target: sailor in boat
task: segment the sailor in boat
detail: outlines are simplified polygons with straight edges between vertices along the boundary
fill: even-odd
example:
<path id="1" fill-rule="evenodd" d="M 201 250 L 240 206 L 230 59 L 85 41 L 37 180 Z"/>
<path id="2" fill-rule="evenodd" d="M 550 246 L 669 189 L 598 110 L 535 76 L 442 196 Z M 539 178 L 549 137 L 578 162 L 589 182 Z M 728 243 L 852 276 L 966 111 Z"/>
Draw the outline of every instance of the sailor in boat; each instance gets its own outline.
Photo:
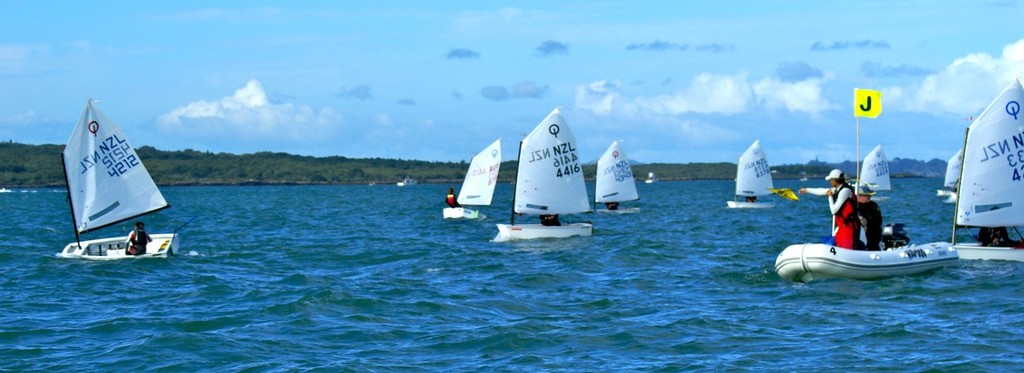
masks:
<path id="1" fill-rule="evenodd" d="M 755 196 L 747 196 L 746 198 L 746 202 L 753 203 L 755 203 L 757 199 L 757 197 Z"/>
<path id="2" fill-rule="evenodd" d="M 561 226 L 558 216 L 558 214 L 543 214 L 539 216 L 542 226 Z"/>
<path id="3" fill-rule="evenodd" d="M 605 205 L 608 211 L 609 210 L 617 210 L 619 205 L 619 203 L 617 202 L 606 202 Z"/>
<path id="4" fill-rule="evenodd" d="M 978 234 L 978 241 L 982 246 L 997 247 L 1020 247 L 1024 244 L 1024 240 L 1013 240 L 1009 238 L 1009 234 L 1006 227 L 981 227 Z"/>
<path id="5" fill-rule="evenodd" d="M 860 217 L 860 221 L 865 230 L 866 244 L 866 250 L 871 251 L 877 251 L 881 250 L 880 243 L 882 239 L 882 223 L 883 219 L 881 211 L 877 203 L 871 200 L 871 196 L 876 193 L 867 186 L 863 186 L 857 194 L 857 210 Z"/>
<path id="6" fill-rule="evenodd" d="M 142 255 L 146 253 L 146 247 L 149 242 L 153 242 L 151 238 L 145 230 L 143 222 L 137 221 L 133 230 L 129 235 L 127 240 L 128 246 L 126 250 L 126 255 Z"/>
<path id="7" fill-rule="evenodd" d="M 846 182 L 846 175 L 840 169 L 833 169 L 825 179 L 830 183 L 831 188 L 801 188 L 798 193 L 803 194 L 823 195 L 828 196 L 828 202 L 830 211 L 833 216 L 833 230 L 832 235 L 835 241 L 835 246 L 847 249 L 853 249 L 859 235 L 860 223 L 857 214 L 856 198 L 852 186 Z"/>
<path id="8" fill-rule="evenodd" d="M 453 188 L 451 186 L 448 191 L 448 193 L 446 197 L 446 202 L 449 207 L 454 208 L 461 207 L 461 205 L 457 202 L 457 198 Z"/>

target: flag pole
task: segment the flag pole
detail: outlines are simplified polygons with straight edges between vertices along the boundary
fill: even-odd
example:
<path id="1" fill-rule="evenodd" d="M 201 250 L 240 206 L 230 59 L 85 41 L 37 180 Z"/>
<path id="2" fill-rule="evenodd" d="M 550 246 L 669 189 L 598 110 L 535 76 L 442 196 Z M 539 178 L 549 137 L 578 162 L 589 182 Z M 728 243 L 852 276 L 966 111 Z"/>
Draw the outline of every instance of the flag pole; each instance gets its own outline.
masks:
<path id="1" fill-rule="evenodd" d="M 855 174 L 857 182 L 854 187 L 855 193 L 859 193 L 859 187 L 861 180 L 859 177 L 860 165 L 859 167 L 860 154 L 859 145 L 860 141 L 859 132 L 859 116 L 856 116 L 856 153 Z"/>

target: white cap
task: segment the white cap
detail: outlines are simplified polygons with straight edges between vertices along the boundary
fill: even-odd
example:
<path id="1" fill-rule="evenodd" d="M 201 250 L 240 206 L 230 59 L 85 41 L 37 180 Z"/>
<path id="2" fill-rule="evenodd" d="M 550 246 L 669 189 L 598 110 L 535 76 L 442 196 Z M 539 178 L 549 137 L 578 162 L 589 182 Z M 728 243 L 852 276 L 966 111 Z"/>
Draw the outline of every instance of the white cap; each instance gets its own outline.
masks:
<path id="1" fill-rule="evenodd" d="M 825 179 L 825 180 L 838 179 L 843 177 L 844 176 L 842 172 L 838 169 L 833 169 Z"/>

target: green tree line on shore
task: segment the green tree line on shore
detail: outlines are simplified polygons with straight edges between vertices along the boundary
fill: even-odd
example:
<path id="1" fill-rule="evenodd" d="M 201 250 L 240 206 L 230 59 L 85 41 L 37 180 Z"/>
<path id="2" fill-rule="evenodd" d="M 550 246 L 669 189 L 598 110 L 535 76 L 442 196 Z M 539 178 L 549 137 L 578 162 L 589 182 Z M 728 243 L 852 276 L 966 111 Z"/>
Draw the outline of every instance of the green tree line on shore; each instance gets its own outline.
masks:
<path id="1" fill-rule="evenodd" d="M 249 154 L 212 153 L 192 150 L 165 151 L 142 145 L 136 151 L 158 185 L 226 185 L 349 184 L 392 183 L 408 178 L 424 183 L 461 183 L 468 168 L 468 162 L 437 162 L 378 158 L 316 157 L 274 152 L 260 152 Z M 61 156 L 64 145 L 43 144 L 36 145 L 5 142 L 0 144 L 0 187 L 56 187 L 65 185 Z M 736 174 L 735 162 L 671 164 L 667 163 L 633 164 L 632 169 L 637 179 L 642 179 L 652 171 L 662 180 L 734 179 Z M 853 161 L 837 165 L 813 161 L 805 165 L 780 165 L 771 167 L 775 178 L 790 178 L 823 176 L 836 166 L 851 171 L 855 168 Z M 945 162 L 937 160 L 927 162 L 904 160 L 924 170 L 901 174 L 890 160 L 890 169 L 898 176 L 935 176 L 945 171 Z M 502 162 L 499 181 L 506 182 L 514 180 L 516 173 L 516 160 Z M 590 164 L 582 167 L 589 180 L 596 174 L 596 165 Z"/>

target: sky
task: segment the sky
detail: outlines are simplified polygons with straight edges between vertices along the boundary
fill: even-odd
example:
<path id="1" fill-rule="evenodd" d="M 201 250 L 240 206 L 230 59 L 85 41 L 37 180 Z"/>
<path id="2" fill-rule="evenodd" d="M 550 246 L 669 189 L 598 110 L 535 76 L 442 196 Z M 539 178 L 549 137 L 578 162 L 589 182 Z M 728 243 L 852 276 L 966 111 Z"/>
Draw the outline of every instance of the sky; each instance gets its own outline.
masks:
<path id="1" fill-rule="evenodd" d="M 1007 85 L 1024 76 L 1024 0 L 938 1 L 708 1 L 640 2 L 606 1 L 299 1 L 145 1 L 5 1 L 0 16 L 0 140 L 32 144 L 65 144 L 88 98 L 121 127 L 133 146 L 243 154 L 266 151 L 315 156 L 371 157 L 436 161 L 465 161 L 500 137 L 506 159 L 516 159 L 518 142 L 556 107 L 576 135 L 581 157 L 595 161 L 615 139 L 632 161 L 648 163 L 734 162 L 757 139 L 772 165 L 852 161 L 881 144 L 888 158 L 949 159 L 963 143 L 964 130 Z M 875 119 L 853 117 L 853 88 L 882 91 L 883 113 Z"/>

